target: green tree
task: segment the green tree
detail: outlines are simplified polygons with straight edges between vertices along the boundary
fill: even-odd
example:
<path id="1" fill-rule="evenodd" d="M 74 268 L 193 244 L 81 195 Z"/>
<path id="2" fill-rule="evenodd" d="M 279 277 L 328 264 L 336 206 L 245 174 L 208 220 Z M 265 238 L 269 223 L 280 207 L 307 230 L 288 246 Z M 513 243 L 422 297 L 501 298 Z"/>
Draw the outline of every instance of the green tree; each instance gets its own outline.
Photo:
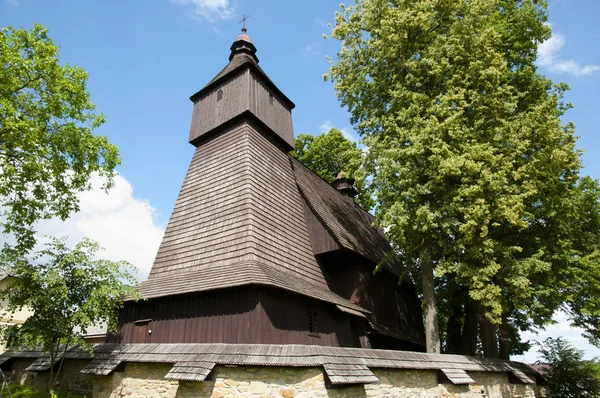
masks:
<path id="1" fill-rule="evenodd" d="M 92 131 L 104 123 L 104 116 L 96 111 L 86 87 L 88 74 L 79 67 L 59 64 L 58 49 L 47 35 L 47 29 L 36 23 L 31 30 L 8 27 L 0 30 L 0 171 L 0 205 L 2 209 L 1 222 L 5 234 L 10 234 L 16 238 L 15 248 L 22 252 L 31 249 L 35 243 L 34 223 L 40 219 L 58 217 L 63 220 L 78 209 L 77 193 L 90 188 L 90 177 L 96 173 L 105 178 L 106 188 L 111 186 L 114 169 L 120 162 L 117 148 L 108 142 L 106 137 L 94 135 Z"/>
<path id="2" fill-rule="evenodd" d="M 566 340 L 560 337 L 558 338 L 549 338 L 544 341 L 539 351 L 542 356 L 543 362 L 548 363 L 548 369 L 544 375 L 548 381 L 548 387 L 552 397 L 567 398 L 583 398 L 587 397 L 594 398 L 600 396 L 600 363 L 596 360 L 583 360 L 583 351 L 576 349 Z"/>
<path id="3" fill-rule="evenodd" d="M 30 257 L 17 256 L 12 253 L 4 253 L 1 260 L 6 271 L 13 276 L 6 289 L 0 293 L 0 298 L 7 301 L 6 312 L 10 314 L 23 308 L 29 308 L 33 313 L 20 327 L 3 330 L 4 336 L 13 338 L 17 347 L 42 347 L 51 358 L 50 377 L 48 388 L 52 388 L 58 379 L 64 361 L 61 361 L 58 370 L 54 373 L 54 366 L 68 348 L 78 344 L 90 348 L 83 339 L 88 328 L 95 325 L 106 324 L 109 332 L 116 330 L 118 312 L 122 305 L 122 295 L 140 296 L 133 286 L 135 280 L 131 274 L 132 266 L 125 262 L 114 262 L 95 258 L 100 248 L 98 244 L 85 238 L 71 250 L 67 247 L 64 239 L 51 239 L 44 249 Z"/>
<path id="4" fill-rule="evenodd" d="M 561 124 L 561 117 L 570 106 L 561 102 L 567 85 L 555 83 L 538 73 L 535 63 L 538 44 L 550 37 L 545 1 L 533 0 L 360 0 L 337 13 L 331 36 L 343 45 L 325 78 L 333 80 L 340 102 L 350 110 L 351 118 L 369 151 L 366 164 L 378 202 L 377 218 L 405 264 L 421 282 L 428 352 L 441 352 L 438 308 L 443 308 L 442 321 L 447 327 L 460 333 L 444 333 L 449 347 L 473 355 L 478 337 L 485 355 L 506 357 L 518 348 L 518 331 L 547 323 L 558 308 L 564 308 L 592 334 L 596 333 L 600 314 L 598 303 L 598 182 L 579 178 L 581 165 L 572 123 Z M 453 290 L 463 299 L 450 301 Z M 584 279 L 589 283 L 576 282 L 575 274 Z"/>
<path id="5" fill-rule="evenodd" d="M 359 193 L 354 200 L 363 208 L 368 211 L 374 206 L 375 202 L 372 196 L 372 192 L 369 186 L 366 173 L 363 167 L 363 153 L 356 143 L 349 140 L 336 128 L 332 128 L 328 131 L 316 136 L 302 133 L 295 140 L 295 148 L 292 152 L 293 156 L 330 184 L 342 170 L 345 176 L 355 179 L 355 185 Z"/>

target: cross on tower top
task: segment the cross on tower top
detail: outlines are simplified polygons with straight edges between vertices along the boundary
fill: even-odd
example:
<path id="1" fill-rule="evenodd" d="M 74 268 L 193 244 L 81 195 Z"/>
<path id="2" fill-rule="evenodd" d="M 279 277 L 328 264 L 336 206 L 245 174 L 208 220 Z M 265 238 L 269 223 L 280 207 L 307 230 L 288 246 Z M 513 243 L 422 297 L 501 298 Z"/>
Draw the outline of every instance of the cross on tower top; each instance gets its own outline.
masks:
<path id="1" fill-rule="evenodd" d="M 246 26 L 246 22 L 249 17 L 249 15 L 243 14 L 242 20 L 240 22 L 242 25 L 242 32 L 245 33 L 247 32 Z"/>

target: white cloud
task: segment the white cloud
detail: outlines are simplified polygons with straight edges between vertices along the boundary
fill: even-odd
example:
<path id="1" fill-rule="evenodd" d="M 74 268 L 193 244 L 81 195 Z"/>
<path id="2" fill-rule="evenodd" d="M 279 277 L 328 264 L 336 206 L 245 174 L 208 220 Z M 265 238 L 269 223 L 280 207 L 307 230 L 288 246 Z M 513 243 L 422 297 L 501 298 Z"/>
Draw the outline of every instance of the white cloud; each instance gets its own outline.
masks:
<path id="1" fill-rule="evenodd" d="M 303 58 L 306 60 L 310 60 L 321 53 L 321 45 L 318 43 L 315 43 L 311 44 L 307 44 L 304 49 L 303 54 Z"/>
<path id="2" fill-rule="evenodd" d="M 600 65 L 593 64 L 583 65 L 572 59 L 565 60 L 561 58 L 560 53 L 566 42 L 566 38 L 562 34 L 554 33 L 551 38 L 539 45 L 538 52 L 539 55 L 538 60 L 539 65 L 546 67 L 551 72 L 561 74 L 570 74 L 575 76 L 588 75 L 600 71 Z"/>
<path id="3" fill-rule="evenodd" d="M 329 23 L 319 17 L 315 17 L 314 22 L 315 25 L 322 27 L 327 27 Z"/>
<path id="4" fill-rule="evenodd" d="M 541 342 L 549 337 L 555 338 L 562 337 L 566 339 L 575 347 L 584 351 L 584 358 L 589 359 L 600 357 L 600 349 L 590 344 L 583 335 L 583 329 L 570 326 L 567 314 L 561 311 L 554 316 L 554 319 L 557 323 L 547 327 L 545 331 L 541 331 L 537 334 L 530 332 L 524 332 L 521 337 L 523 341 L 536 341 Z M 511 359 L 527 363 L 533 363 L 538 360 L 541 360 L 538 350 L 540 346 L 535 346 L 523 355 L 511 357 Z"/>
<path id="5" fill-rule="evenodd" d="M 68 236 L 68 244 L 72 247 L 85 236 L 96 241 L 106 250 L 100 253 L 99 257 L 115 261 L 125 260 L 131 263 L 138 269 L 136 276 L 140 281 L 147 278 L 163 235 L 163 228 L 157 224 L 156 210 L 146 201 L 134 197 L 132 185 L 122 176 L 117 175 L 115 179 L 115 186 L 106 193 L 100 188 L 101 182 L 99 178 L 94 179 L 94 189 L 80 194 L 80 211 L 64 222 L 57 219 L 40 221 L 36 228 L 42 234 L 56 237 Z"/>
<path id="6" fill-rule="evenodd" d="M 212 22 L 213 21 L 221 19 L 228 19 L 232 17 L 234 9 L 231 5 L 229 0 L 171 0 L 172 3 L 183 5 L 191 5 L 192 7 L 194 16 L 204 18 Z"/>
<path id="7" fill-rule="evenodd" d="M 12 6 L 18 6 L 18 0 L 5 0 L 5 3 Z"/>
<path id="8" fill-rule="evenodd" d="M 353 142 L 357 141 L 357 139 L 353 132 L 352 132 L 350 127 L 347 126 L 343 128 L 338 128 L 338 129 L 343 135 L 344 137 Z M 328 132 L 331 128 L 337 128 L 333 124 L 331 120 L 327 120 L 319 126 L 319 131 L 324 133 Z"/>

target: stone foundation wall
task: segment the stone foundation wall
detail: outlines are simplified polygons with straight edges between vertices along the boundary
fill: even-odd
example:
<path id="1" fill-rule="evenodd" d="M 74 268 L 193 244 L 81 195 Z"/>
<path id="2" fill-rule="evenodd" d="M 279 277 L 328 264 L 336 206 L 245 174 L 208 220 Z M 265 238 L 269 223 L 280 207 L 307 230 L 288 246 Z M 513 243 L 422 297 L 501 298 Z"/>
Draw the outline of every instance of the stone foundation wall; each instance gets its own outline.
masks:
<path id="1" fill-rule="evenodd" d="M 93 378 L 88 375 L 79 373 L 89 362 L 89 360 L 67 360 L 63 366 L 60 379 L 58 383 L 58 387 L 64 387 L 79 394 L 86 395 L 91 395 L 93 384 Z M 26 372 L 25 369 L 34 362 L 34 359 L 18 359 L 14 361 L 9 378 L 10 382 L 14 383 L 30 385 L 39 389 L 44 389 L 48 384 L 50 372 Z"/>
<path id="2" fill-rule="evenodd" d="M 81 393 L 100 398 L 143 398 L 147 397 L 168 398 L 206 397 L 215 398 L 310 398 L 314 397 L 345 398 L 377 397 L 386 398 L 431 398 L 436 397 L 477 398 L 530 398 L 547 397 L 543 387 L 520 384 L 511 384 L 506 373 L 470 372 L 471 377 L 477 382 L 473 385 L 465 385 L 439 384 L 437 371 L 372 369 L 381 382 L 377 384 L 337 387 L 331 387 L 324 379 L 323 368 L 244 367 L 216 367 L 206 382 L 184 382 L 170 381 L 163 378 L 171 370 L 172 364 L 126 363 L 124 368 L 108 376 L 89 376 L 77 374 L 87 361 L 68 361 L 65 366 L 61 384 Z M 46 380 L 47 374 L 23 372 L 27 364 L 14 363 L 13 377 L 17 376 L 17 380 L 24 383 L 37 385 Z"/>

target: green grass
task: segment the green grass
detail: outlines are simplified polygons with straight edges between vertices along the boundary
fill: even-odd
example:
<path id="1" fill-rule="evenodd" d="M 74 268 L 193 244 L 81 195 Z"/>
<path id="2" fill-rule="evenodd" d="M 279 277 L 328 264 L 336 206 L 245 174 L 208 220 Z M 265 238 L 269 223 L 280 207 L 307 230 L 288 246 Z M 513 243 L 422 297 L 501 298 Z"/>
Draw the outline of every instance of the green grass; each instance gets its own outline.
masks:
<path id="1" fill-rule="evenodd" d="M 37 389 L 31 386 L 14 384 L 9 385 L 13 398 L 82 398 L 85 396 L 77 394 L 65 389 L 60 388 L 58 389 L 52 390 L 51 394 L 44 390 Z M 9 394 L 5 386 L 5 388 L 1 398 L 9 398 Z"/>

